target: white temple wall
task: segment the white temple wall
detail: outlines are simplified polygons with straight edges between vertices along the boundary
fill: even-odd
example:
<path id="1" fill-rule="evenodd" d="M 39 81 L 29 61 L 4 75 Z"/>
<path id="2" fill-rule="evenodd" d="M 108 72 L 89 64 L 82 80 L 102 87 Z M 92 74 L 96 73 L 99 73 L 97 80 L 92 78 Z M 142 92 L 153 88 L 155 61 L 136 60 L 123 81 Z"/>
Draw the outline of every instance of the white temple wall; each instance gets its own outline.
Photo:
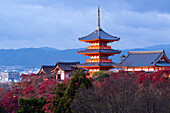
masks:
<path id="1" fill-rule="evenodd" d="M 64 71 L 62 71 L 61 76 L 61 80 L 64 80 L 65 79 L 65 75 Z"/>

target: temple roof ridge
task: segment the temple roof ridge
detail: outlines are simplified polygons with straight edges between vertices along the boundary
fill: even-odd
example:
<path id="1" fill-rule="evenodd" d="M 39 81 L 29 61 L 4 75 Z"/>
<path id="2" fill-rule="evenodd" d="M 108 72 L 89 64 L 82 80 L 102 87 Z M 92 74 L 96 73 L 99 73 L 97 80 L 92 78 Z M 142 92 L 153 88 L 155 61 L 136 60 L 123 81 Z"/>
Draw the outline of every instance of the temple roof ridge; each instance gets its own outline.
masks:
<path id="1" fill-rule="evenodd" d="M 164 50 L 158 50 L 156 51 L 128 51 L 128 54 L 149 54 L 160 53 L 164 53 Z"/>
<path id="2" fill-rule="evenodd" d="M 53 67 L 56 65 L 43 65 L 40 67 L 50 67 L 48 68 Z"/>
<path id="3" fill-rule="evenodd" d="M 56 64 L 71 64 L 69 65 L 74 64 L 79 64 L 81 62 L 56 62 Z"/>

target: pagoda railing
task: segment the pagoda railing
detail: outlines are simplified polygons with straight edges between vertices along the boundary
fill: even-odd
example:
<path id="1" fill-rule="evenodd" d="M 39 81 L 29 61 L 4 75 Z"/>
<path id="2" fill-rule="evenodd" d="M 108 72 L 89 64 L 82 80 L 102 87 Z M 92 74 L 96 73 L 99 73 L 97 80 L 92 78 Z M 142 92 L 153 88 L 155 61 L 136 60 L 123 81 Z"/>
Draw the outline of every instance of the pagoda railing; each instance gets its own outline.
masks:
<path id="1" fill-rule="evenodd" d="M 86 62 L 112 62 L 112 59 L 87 59 Z"/>
<path id="2" fill-rule="evenodd" d="M 98 45 L 91 45 L 93 46 L 88 46 L 87 49 L 111 49 L 111 46 Z"/>

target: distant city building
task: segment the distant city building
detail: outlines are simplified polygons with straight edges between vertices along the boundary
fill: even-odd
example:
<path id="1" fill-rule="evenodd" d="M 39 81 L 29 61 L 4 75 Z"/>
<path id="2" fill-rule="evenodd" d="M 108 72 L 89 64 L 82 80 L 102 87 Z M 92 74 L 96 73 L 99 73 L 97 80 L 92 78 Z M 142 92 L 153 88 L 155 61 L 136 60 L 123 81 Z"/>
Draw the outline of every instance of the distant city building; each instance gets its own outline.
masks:
<path id="1" fill-rule="evenodd" d="M 21 80 L 20 75 L 23 74 L 29 74 L 33 73 L 36 74 L 38 73 L 40 69 L 38 68 L 28 68 L 20 66 L 0 66 L 0 82 L 9 82 L 9 83 L 13 82 L 17 82 Z"/>
<path id="2" fill-rule="evenodd" d="M 20 80 L 20 76 L 19 78 L 20 74 L 19 72 L 2 72 L 2 81 L 5 82 L 19 82 Z"/>
<path id="3" fill-rule="evenodd" d="M 31 69 L 25 69 L 21 71 L 19 71 L 21 75 L 22 74 L 31 74 L 32 73 L 37 74 L 38 73 L 40 69 L 38 68 L 35 68 Z"/>
<path id="4" fill-rule="evenodd" d="M 169 60 L 164 51 L 165 50 L 159 50 L 161 51 L 129 51 L 128 54 L 124 60 L 120 63 L 113 67 L 122 68 L 125 70 L 123 71 L 153 71 L 168 70 L 170 71 L 170 58 Z"/>

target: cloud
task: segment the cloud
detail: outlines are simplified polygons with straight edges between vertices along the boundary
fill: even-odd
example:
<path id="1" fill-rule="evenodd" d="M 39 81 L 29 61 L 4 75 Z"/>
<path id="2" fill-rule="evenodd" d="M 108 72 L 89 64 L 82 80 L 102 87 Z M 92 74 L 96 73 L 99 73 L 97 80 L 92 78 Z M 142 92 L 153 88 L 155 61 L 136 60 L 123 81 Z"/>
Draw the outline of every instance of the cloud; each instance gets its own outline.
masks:
<path id="1" fill-rule="evenodd" d="M 170 9 L 169 4 L 170 6 L 170 1 L 168 0 L 160 1 L 162 0 L 130 0 L 128 1 L 124 0 L 120 0 L 123 1 L 131 5 L 133 10 L 140 12 L 144 12 L 153 11 L 160 12 L 164 13 L 162 12 L 170 13 Z"/>
<path id="2" fill-rule="evenodd" d="M 146 13 L 131 11 L 123 10 L 125 11 L 116 12 L 112 12 L 106 15 L 106 22 L 104 25 L 108 30 L 110 32 L 115 32 L 115 34 L 121 37 L 120 45 L 118 47 L 122 48 L 126 48 L 141 47 L 153 45 L 158 44 L 165 44 L 170 42 L 170 37 L 169 39 L 170 33 L 169 34 L 170 28 L 170 17 L 169 19 L 170 14 L 164 13 L 163 14 L 155 12 L 144 12 Z M 108 25 L 106 26 L 106 23 L 109 23 L 110 23 L 108 27 Z"/>
<path id="3" fill-rule="evenodd" d="M 5 0 L 0 0 L 1 4 L 0 5 L 0 48 L 9 48 L 32 47 L 41 47 L 46 46 L 61 49 L 75 48 L 86 47 L 86 44 L 78 41 L 78 38 L 87 35 L 97 28 L 97 10 L 98 0 L 91 1 L 89 0 L 84 1 L 74 0 L 68 0 L 64 1 L 58 0 L 11 0 L 13 1 Z M 140 4 L 146 3 L 145 0 L 138 2 L 133 1 L 128 3 L 124 0 L 118 0 L 103 2 L 102 0 L 98 2 L 101 6 L 101 25 L 104 30 L 112 35 L 115 35 L 121 37 L 120 42 L 116 43 L 112 43 L 113 47 L 123 49 L 123 48 L 142 47 L 150 45 L 166 43 L 170 42 L 169 34 L 170 26 L 170 13 L 168 13 L 169 10 L 162 10 L 156 5 L 151 9 L 145 6 Z M 136 5 L 141 7 L 136 7 Z"/>

